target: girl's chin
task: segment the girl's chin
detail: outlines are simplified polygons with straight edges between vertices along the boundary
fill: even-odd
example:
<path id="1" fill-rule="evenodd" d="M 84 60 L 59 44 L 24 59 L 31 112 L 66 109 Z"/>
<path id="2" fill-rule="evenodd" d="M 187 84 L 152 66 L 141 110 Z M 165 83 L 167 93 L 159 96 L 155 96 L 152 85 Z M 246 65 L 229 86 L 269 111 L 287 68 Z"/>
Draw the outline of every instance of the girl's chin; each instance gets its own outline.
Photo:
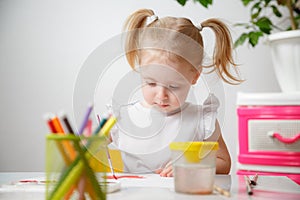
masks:
<path id="1" fill-rule="evenodd" d="M 166 113 L 172 113 L 172 112 L 177 110 L 178 109 L 180 108 L 175 108 L 169 105 L 167 106 L 154 105 L 155 108 L 160 111 Z"/>
<path id="2" fill-rule="evenodd" d="M 166 113 L 170 112 L 171 110 L 171 109 L 164 107 L 155 107 L 160 111 Z"/>

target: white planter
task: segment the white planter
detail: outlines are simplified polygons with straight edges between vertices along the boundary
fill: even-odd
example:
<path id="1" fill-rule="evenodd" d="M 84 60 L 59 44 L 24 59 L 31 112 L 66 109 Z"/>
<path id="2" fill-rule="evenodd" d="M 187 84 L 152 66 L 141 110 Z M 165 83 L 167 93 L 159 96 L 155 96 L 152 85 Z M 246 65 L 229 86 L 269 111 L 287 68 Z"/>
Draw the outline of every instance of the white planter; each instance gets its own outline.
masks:
<path id="1" fill-rule="evenodd" d="M 279 84 L 283 92 L 300 92 L 300 30 L 296 30 L 292 31 L 288 31 L 272 34 L 269 37 L 269 44 L 271 48 L 271 54 L 276 76 Z"/>

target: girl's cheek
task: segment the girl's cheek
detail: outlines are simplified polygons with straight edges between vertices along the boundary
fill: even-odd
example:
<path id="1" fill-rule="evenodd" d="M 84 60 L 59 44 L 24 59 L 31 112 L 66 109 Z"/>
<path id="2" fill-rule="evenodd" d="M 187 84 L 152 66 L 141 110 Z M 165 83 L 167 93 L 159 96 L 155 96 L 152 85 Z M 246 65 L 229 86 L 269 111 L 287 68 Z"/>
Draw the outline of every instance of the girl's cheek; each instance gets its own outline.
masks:
<path id="1" fill-rule="evenodd" d="M 172 92 L 172 95 L 179 100 L 178 101 L 178 102 L 183 103 L 184 103 L 188 94 L 189 90 L 188 88 L 181 88 L 183 89 L 179 89 Z"/>
<path id="2" fill-rule="evenodd" d="M 153 98 L 154 94 L 154 92 L 152 88 L 149 88 L 145 86 L 145 87 L 142 88 L 142 92 L 144 97 L 148 104 L 149 103 L 150 103 Z"/>

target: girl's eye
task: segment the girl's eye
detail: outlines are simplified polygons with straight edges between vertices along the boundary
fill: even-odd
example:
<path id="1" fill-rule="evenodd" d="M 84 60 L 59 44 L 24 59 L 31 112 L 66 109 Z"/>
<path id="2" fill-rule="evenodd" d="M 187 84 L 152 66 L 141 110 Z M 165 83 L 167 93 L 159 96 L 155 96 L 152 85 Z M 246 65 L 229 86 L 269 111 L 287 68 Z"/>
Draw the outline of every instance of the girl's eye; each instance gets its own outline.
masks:
<path id="1" fill-rule="evenodd" d="M 172 89 L 178 89 L 180 87 L 176 85 L 169 85 L 169 88 Z"/>
<path id="2" fill-rule="evenodd" d="M 146 84 L 152 87 L 155 87 L 156 85 L 156 83 L 150 82 L 149 82 Z"/>

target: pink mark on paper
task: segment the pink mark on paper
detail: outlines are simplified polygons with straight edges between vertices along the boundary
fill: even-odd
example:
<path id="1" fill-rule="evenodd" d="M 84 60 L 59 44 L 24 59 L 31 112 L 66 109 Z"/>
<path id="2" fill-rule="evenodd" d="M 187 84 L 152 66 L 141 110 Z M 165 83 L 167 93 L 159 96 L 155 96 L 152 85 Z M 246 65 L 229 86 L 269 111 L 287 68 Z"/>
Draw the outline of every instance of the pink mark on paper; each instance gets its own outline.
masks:
<path id="1" fill-rule="evenodd" d="M 110 175 L 112 176 L 107 176 L 104 178 L 109 179 L 117 179 L 115 178 L 119 179 L 123 178 L 127 178 L 136 179 L 134 178 L 138 179 L 145 178 L 144 176 L 132 175 L 122 175 L 114 176 Z"/>

